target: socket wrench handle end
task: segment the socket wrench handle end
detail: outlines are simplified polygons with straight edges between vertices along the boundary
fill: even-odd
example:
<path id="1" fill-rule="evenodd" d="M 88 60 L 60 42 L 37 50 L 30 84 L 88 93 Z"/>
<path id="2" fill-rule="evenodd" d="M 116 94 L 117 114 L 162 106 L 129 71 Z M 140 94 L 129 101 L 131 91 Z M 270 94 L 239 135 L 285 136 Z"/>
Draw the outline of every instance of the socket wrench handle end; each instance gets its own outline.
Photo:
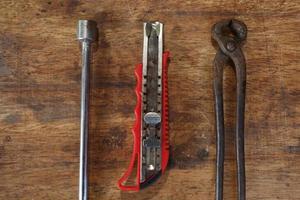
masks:
<path id="1" fill-rule="evenodd" d="M 97 23 L 95 21 L 89 20 L 79 20 L 78 22 L 77 35 L 77 39 L 80 41 L 87 41 L 85 40 L 91 41 L 91 42 L 96 40 L 97 34 Z"/>

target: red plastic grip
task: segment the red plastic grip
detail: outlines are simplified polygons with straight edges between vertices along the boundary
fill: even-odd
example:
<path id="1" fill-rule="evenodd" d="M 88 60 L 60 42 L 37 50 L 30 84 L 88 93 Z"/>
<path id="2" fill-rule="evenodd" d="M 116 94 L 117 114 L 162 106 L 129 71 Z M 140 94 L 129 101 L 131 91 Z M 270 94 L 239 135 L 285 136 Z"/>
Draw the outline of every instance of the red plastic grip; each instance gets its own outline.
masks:
<path id="1" fill-rule="evenodd" d="M 142 99 L 141 101 L 142 95 L 142 64 L 138 64 L 136 67 L 135 71 L 135 75 L 137 80 L 137 84 L 135 90 L 137 101 L 135 109 L 135 118 L 136 120 L 134 126 L 132 130 L 132 133 L 134 137 L 134 146 L 133 151 L 128 169 L 127 170 L 122 177 L 118 180 L 118 185 L 121 190 L 128 191 L 137 191 L 139 190 L 140 182 L 139 184 L 140 176 L 140 171 L 139 173 L 140 165 L 140 146 L 141 126 L 141 105 Z M 133 170 L 136 159 L 138 160 L 137 175 L 136 181 L 136 185 L 132 186 L 123 185 L 129 177 Z"/>
<path id="2" fill-rule="evenodd" d="M 138 191 L 140 188 L 140 176 L 141 158 L 140 154 L 141 138 L 141 116 L 142 94 L 142 64 L 137 64 L 135 71 L 135 75 L 137 80 L 137 84 L 135 90 L 137 98 L 137 103 L 135 109 L 135 117 L 136 121 L 132 130 L 132 133 L 134 137 L 134 147 L 129 166 L 124 175 L 120 178 L 118 182 L 118 186 L 121 190 L 126 191 Z M 167 166 L 169 157 L 169 150 L 168 127 L 168 94 L 167 75 L 167 71 L 169 55 L 169 52 L 163 52 L 162 75 L 162 81 L 163 85 L 162 92 L 162 148 L 162 173 L 164 172 Z M 124 185 L 124 184 L 132 173 L 136 159 L 137 161 L 137 168 L 136 185 Z"/>

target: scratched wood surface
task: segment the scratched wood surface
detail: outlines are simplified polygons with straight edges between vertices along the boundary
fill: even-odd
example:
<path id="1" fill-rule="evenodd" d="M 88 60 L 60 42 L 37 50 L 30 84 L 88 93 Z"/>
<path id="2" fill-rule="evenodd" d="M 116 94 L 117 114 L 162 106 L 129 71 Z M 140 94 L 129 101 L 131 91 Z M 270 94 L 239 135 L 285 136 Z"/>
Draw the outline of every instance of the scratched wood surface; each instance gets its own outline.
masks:
<path id="1" fill-rule="evenodd" d="M 17 1 L 1 0 L 0 5 L 0 186 L 0 199 L 12 200 L 17 199 L 49 199 L 54 200 L 77 199 L 78 185 L 80 96 L 80 49 L 75 35 L 77 20 L 81 18 L 95 19 L 99 27 L 99 40 L 94 48 L 91 84 L 89 173 L 90 171 L 90 199 L 102 199 L 142 200 L 151 199 L 174 200 L 194 199 L 209 200 L 214 199 L 215 153 L 215 132 L 214 105 L 212 87 L 213 70 L 212 63 L 216 50 L 212 44 L 210 31 L 213 24 L 221 19 L 236 18 L 244 21 L 249 29 L 247 41 L 243 48 L 247 59 L 247 85 L 245 139 L 247 186 L 247 200 L 300 200 L 300 26 L 300 2 L 280 0 L 268 1 L 250 1 L 238 0 L 216 1 L 210 0 L 186 1 L 172 0 L 160 1 L 96 0 L 82 1 L 68 0 L 64 1 L 44 0 Z M 171 50 L 171 60 L 169 69 L 170 141 L 172 148 L 169 169 L 153 186 L 137 193 L 122 192 L 117 188 L 116 183 L 128 166 L 133 144 L 131 129 L 134 122 L 135 88 L 134 66 L 142 60 L 142 23 L 149 20 L 159 20 L 165 24 L 165 49 Z M 225 73 L 226 157 L 224 199 L 236 199 L 234 140 L 235 96 L 234 72 L 228 67 Z"/>

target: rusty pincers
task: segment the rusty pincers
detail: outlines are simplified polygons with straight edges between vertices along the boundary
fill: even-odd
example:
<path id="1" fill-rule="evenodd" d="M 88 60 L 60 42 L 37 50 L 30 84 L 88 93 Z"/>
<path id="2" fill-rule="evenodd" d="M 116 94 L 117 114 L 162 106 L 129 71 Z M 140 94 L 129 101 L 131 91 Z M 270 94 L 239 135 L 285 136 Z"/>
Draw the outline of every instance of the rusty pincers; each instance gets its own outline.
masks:
<path id="1" fill-rule="evenodd" d="M 232 19 L 221 21 L 215 24 L 212 29 L 212 37 L 217 43 L 219 47 L 214 60 L 214 86 L 215 102 L 216 124 L 216 191 L 215 200 L 223 200 L 223 187 L 225 143 L 224 140 L 224 121 L 223 98 L 223 69 L 225 65 L 232 61 L 235 70 L 237 86 L 236 91 L 237 104 L 236 111 L 236 149 L 237 171 L 238 195 L 239 200 L 246 200 L 245 177 L 245 169 L 244 146 L 244 123 L 245 101 L 246 73 L 246 62 L 241 47 L 247 36 L 247 27 L 243 22 Z"/>

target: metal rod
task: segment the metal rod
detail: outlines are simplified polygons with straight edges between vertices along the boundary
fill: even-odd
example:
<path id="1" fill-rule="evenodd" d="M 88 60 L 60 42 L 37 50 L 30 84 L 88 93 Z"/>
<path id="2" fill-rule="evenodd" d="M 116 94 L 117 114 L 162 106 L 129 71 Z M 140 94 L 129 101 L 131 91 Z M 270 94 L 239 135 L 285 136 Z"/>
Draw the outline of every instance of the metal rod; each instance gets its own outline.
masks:
<path id="1" fill-rule="evenodd" d="M 90 65 L 91 43 L 96 39 L 96 23 L 92 21 L 88 20 L 79 20 L 78 25 L 77 35 L 78 39 L 81 43 L 82 47 L 82 67 L 81 90 L 81 105 L 80 138 L 80 163 L 79 186 L 79 200 L 88 200 L 88 141 L 89 111 L 88 113 L 89 107 L 89 71 Z"/>

